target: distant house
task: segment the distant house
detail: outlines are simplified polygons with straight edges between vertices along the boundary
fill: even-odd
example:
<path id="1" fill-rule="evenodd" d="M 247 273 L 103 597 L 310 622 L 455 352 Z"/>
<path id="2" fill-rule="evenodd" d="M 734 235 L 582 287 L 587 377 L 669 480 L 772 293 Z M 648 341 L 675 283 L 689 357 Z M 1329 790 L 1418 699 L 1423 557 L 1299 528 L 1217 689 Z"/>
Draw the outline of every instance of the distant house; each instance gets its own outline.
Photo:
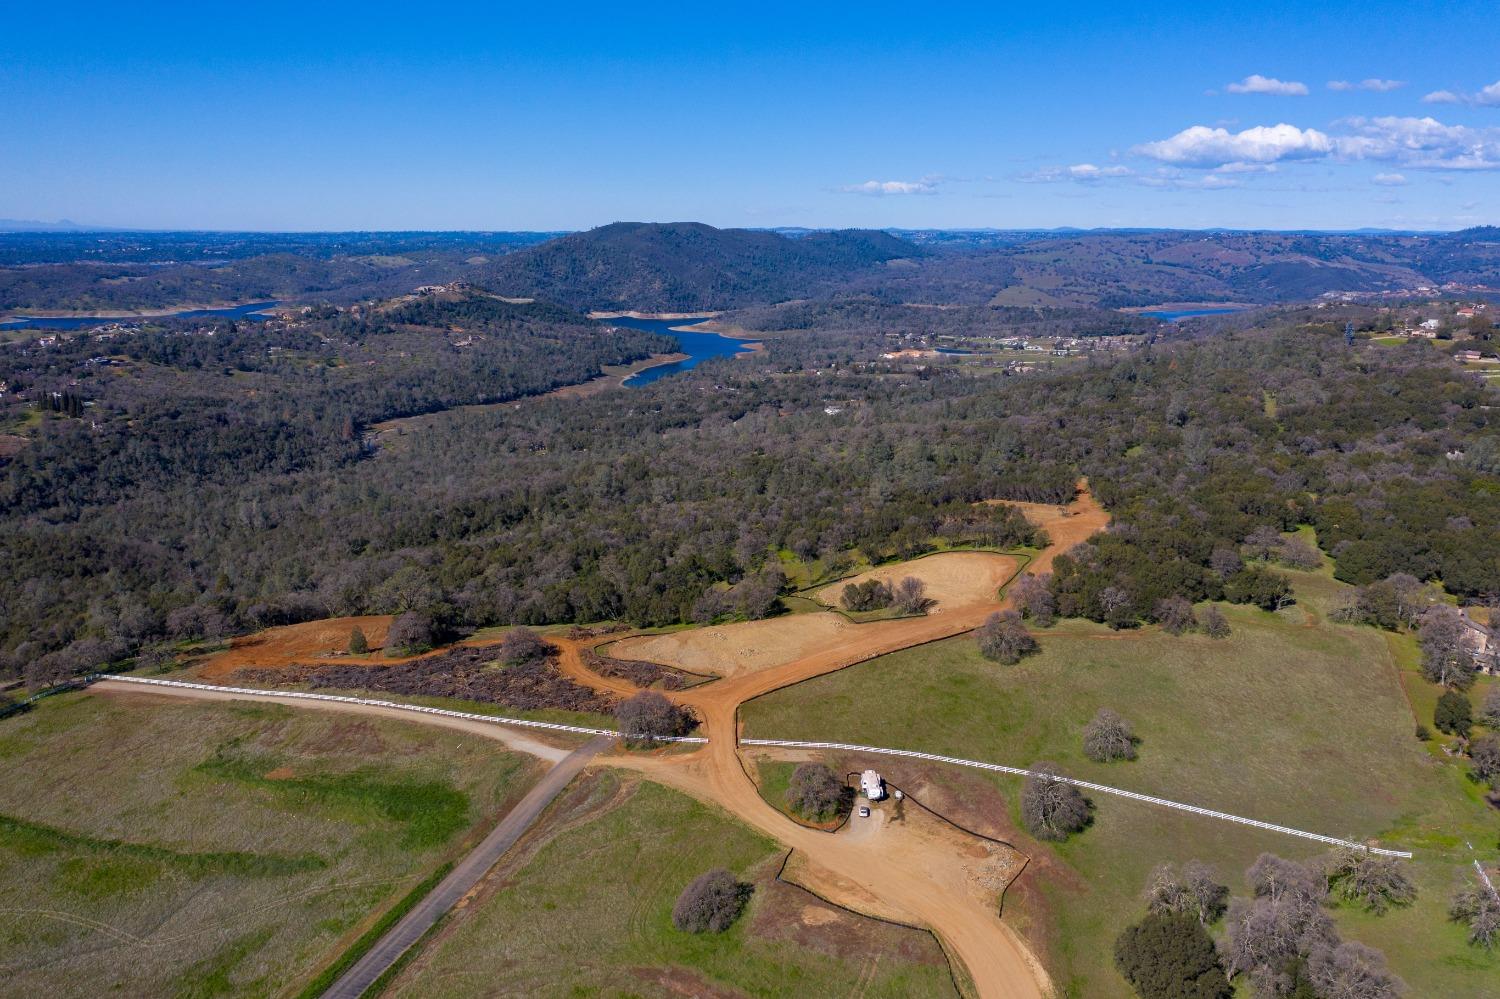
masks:
<path id="1" fill-rule="evenodd" d="M 1455 358 L 1461 362 L 1470 363 L 1480 361 L 1483 355 L 1479 351 L 1473 350 L 1465 350 L 1455 353 Z"/>
<path id="2" fill-rule="evenodd" d="M 1500 674 L 1500 650 L 1492 639 L 1489 629 L 1475 621 L 1465 613 L 1459 617 L 1466 627 L 1466 641 L 1481 672 L 1489 674 Z"/>

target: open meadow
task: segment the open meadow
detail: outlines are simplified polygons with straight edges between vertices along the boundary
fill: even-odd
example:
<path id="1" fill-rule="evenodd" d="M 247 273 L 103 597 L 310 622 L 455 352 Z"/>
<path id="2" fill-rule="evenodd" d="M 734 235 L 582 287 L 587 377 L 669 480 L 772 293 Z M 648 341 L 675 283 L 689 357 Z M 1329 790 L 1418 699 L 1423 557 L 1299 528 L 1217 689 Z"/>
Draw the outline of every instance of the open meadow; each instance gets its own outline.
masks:
<path id="1" fill-rule="evenodd" d="M 1423 685 L 1379 631 L 1326 624 L 1319 607 L 1339 585 L 1319 574 L 1293 574 L 1305 602 L 1279 613 L 1226 607 L 1234 634 L 1223 642 L 1196 635 L 1174 638 L 1152 627 L 1120 632 L 1073 620 L 1038 633 L 1042 652 L 1010 668 L 985 661 L 967 636 L 903 651 L 761 697 L 744 706 L 745 735 L 756 738 L 816 739 L 926 751 L 1018 766 L 1049 759 L 1073 776 L 1321 833 L 1413 850 L 1417 904 L 1378 918 L 1342 907 L 1334 916 L 1346 935 L 1382 949 L 1416 995 L 1480 996 L 1485 974 L 1500 975 L 1500 957 L 1467 947 L 1461 929 L 1445 919 L 1449 897 L 1470 858 L 1466 839 L 1493 852 L 1500 816 L 1485 804 L 1462 768 L 1413 737 L 1415 720 L 1401 684 Z M 930 768 L 934 784 L 991 782 L 1004 794 L 1010 813 L 985 816 L 1035 859 L 1007 901 L 1007 915 L 1023 926 L 1066 996 L 1129 996 L 1109 957 L 1115 935 L 1144 911 L 1140 896 L 1152 868 L 1162 861 L 1204 860 L 1238 893 L 1244 893 L 1243 871 L 1261 850 L 1304 860 L 1323 854 L 1320 844 L 1097 794 L 1093 826 L 1061 845 L 1043 846 L 1019 831 L 1018 779 Z M 1137 762 L 1093 763 L 1082 754 L 1081 730 L 1100 707 L 1111 707 L 1131 722 L 1141 739 Z"/>
<path id="2" fill-rule="evenodd" d="M 472 830 L 514 804 L 538 773 L 535 764 L 487 739 L 389 720 L 302 711 L 270 704 L 187 702 L 147 695 L 94 693 L 56 696 L 6 723 L 0 748 L 10 780 L 0 783 L 0 967 L 6 994 L 92 997 L 106 994 L 192 997 L 292 995 L 389 907 L 461 850 Z"/>
<path id="3" fill-rule="evenodd" d="M 470 996 L 632 996 L 937 997 L 956 995 L 946 958 L 931 934 L 853 915 L 775 877 L 785 851 L 716 809 L 656 784 L 606 771 L 579 781 L 552 807 L 537 830 L 492 873 L 473 899 L 448 919 L 392 981 L 385 996 L 455 999 Z M 719 865 L 756 887 L 745 913 L 727 932 L 696 935 L 676 930 L 670 915 L 678 893 L 696 876 Z"/>

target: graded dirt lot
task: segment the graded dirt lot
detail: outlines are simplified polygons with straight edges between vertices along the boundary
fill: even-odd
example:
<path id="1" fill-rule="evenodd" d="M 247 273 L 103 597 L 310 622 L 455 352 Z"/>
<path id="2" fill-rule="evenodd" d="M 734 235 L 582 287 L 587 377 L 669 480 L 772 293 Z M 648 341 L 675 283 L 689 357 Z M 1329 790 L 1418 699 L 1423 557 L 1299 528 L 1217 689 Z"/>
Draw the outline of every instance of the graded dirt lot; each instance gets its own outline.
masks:
<path id="1" fill-rule="evenodd" d="M 891 585 L 908 576 L 917 578 L 925 584 L 925 596 L 934 603 L 928 609 L 928 614 L 940 614 L 946 609 L 994 599 L 999 590 L 1017 571 L 1018 561 L 1011 556 L 981 551 L 957 551 L 940 553 L 909 561 L 875 568 L 824 587 L 815 593 L 816 600 L 828 606 L 837 608 L 845 586 L 877 579 Z"/>
<path id="2" fill-rule="evenodd" d="M 793 662 L 816 651 L 837 649 L 850 631 L 859 627 L 837 613 L 788 616 L 687 630 L 660 635 L 625 638 L 608 646 L 607 653 L 617 658 L 650 661 L 693 672 L 725 677 L 736 677 Z"/>
<path id="3" fill-rule="evenodd" d="M 393 618 L 387 614 L 326 619 L 273 628 L 231 640 L 229 649 L 205 657 L 196 673 L 204 679 L 219 680 L 244 667 L 278 667 L 310 663 L 335 657 L 353 662 L 386 661 L 379 653 Z M 351 656 L 347 651 L 352 630 L 356 627 L 363 631 L 372 652 L 364 656 Z"/>

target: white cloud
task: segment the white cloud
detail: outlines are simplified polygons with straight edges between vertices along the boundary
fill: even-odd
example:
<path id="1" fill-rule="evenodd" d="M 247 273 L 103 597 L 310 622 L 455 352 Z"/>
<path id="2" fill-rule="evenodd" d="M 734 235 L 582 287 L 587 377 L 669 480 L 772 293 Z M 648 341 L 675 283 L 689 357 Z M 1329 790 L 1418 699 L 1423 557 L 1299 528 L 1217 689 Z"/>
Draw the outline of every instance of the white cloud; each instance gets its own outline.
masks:
<path id="1" fill-rule="evenodd" d="M 1408 183 L 1407 179 L 1401 173 L 1378 173 L 1372 177 L 1372 183 L 1382 186 L 1403 186 Z"/>
<path id="2" fill-rule="evenodd" d="M 1123 166 L 1108 166 L 1102 167 L 1089 163 L 1082 163 L 1064 167 L 1047 167 L 1022 176 L 1020 179 L 1026 182 L 1049 183 L 1068 181 L 1091 183 L 1109 179 L 1131 176 L 1133 172 L 1130 168 Z"/>
<path id="3" fill-rule="evenodd" d="M 1267 164 L 1283 160 L 1321 158 L 1329 154 L 1334 146 L 1327 135 L 1314 129 L 1300 129 L 1292 125 L 1283 123 L 1273 126 L 1256 126 L 1232 133 L 1225 129 L 1196 125 L 1188 128 L 1167 139 L 1137 146 L 1134 151 L 1139 154 L 1169 164 L 1205 168 L 1223 167 L 1230 164 Z"/>
<path id="4" fill-rule="evenodd" d="M 1327 85 L 1328 89 L 1343 92 L 1357 90 L 1361 90 L 1377 92 L 1390 92 L 1405 86 L 1407 82 L 1378 78 L 1368 78 L 1358 82 L 1354 82 L 1343 80 L 1329 81 Z"/>
<path id="5" fill-rule="evenodd" d="M 1354 160 L 1363 159 L 1396 163 L 1413 169 L 1454 170 L 1500 170 L 1500 129 L 1443 124 L 1432 118 L 1384 116 L 1373 118 L 1351 118 L 1345 123 L 1351 133 L 1334 138 L 1338 157 Z"/>
<path id="6" fill-rule="evenodd" d="M 845 193 L 852 193 L 876 196 L 895 195 L 928 194 L 936 193 L 937 187 L 935 182 L 923 179 L 918 181 L 899 181 L 895 180 L 885 181 L 870 180 L 863 183 L 843 186 L 840 190 Z"/>
<path id="7" fill-rule="evenodd" d="M 1466 104 L 1474 106 L 1500 107 L 1500 81 L 1496 81 L 1474 93 L 1463 93 L 1447 90 L 1439 90 L 1428 93 L 1422 99 L 1424 103 L 1439 104 Z"/>
<path id="8" fill-rule="evenodd" d="M 1225 90 L 1230 93 L 1239 94 L 1257 94 L 1283 96 L 1303 96 L 1309 93 L 1308 87 L 1303 83 L 1294 81 L 1283 81 L 1258 74 L 1252 74 L 1239 82 L 1226 85 Z"/>

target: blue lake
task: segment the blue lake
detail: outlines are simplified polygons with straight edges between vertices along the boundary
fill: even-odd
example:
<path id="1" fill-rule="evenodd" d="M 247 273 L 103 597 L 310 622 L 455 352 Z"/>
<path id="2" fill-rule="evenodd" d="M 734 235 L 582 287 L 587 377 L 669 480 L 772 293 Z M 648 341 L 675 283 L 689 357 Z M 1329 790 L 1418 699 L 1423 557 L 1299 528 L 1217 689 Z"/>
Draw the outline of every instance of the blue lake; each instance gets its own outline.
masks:
<path id="1" fill-rule="evenodd" d="M 1180 310 L 1162 310 L 1142 311 L 1142 315 L 1149 316 L 1167 322 L 1175 322 L 1187 318 L 1224 314 L 1242 311 L 1242 309 L 1230 307 L 1228 308 L 1215 308 Z"/>
<path id="2" fill-rule="evenodd" d="M 710 332 L 695 332 L 690 329 L 676 329 L 672 327 L 684 327 L 703 320 L 667 320 L 622 317 L 600 321 L 606 324 L 648 331 L 676 338 L 681 345 L 680 352 L 690 355 L 685 359 L 648 367 L 626 378 L 623 384 L 628 387 L 640 387 L 665 377 L 689 370 L 709 358 L 731 356 L 750 351 L 746 341 Z"/>
<path id="3" fill-rule="evenodd" d="M 246 318 L 255 321 L 262 320 L 268 317 L 257 314 L 278 305 L 280 301 L 264 301 L 226 308 L 189 310 L 152 316 L 122 317 L 95 316 L 89 317 L 28 317 L 0 322 L 0 329 L 7 330 L 41 329 L 76 330 L 115 322 L 134 323 L 152 319 L 186 319 L 210 317 Z"/>

